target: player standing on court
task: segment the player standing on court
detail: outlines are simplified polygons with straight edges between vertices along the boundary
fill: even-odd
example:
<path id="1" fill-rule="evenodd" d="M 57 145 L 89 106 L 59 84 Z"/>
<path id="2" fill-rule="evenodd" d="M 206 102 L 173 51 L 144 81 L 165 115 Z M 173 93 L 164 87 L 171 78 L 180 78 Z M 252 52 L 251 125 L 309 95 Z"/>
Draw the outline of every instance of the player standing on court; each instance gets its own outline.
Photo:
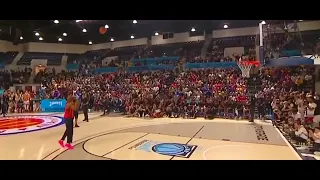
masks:
<path id="1" fill-rule="evenodd" d="M 61 147 L 66 147 L 70 150 L 74 149 L 73 148 L 73 146 L 71 145 L 73 138 L 73 125 L 74 111 L 75 111 L 80 107 L 77 107 L 76 98 L 72 96 L 69 96 L 67 99 L 67 103 L 65 108 L 64 119 L 66 127 L 66 129 L 61 139 L 58 143 L 59 143 Z M 67 138 L 67 142 L 64 146 L 64 141 L 66 137 Z"/>

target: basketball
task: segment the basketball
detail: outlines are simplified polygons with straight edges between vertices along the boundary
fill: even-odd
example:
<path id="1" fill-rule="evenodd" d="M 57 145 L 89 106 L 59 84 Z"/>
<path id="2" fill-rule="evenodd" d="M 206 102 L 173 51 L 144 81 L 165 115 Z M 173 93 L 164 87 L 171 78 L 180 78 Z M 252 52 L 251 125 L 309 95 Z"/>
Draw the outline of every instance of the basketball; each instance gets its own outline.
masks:
<path id="1" fill-rule="evenodd" d="M 100 27 L 99 30 L 100 34 L 105 34 L 107 31 L 108 30 L 104 27 Z"/>

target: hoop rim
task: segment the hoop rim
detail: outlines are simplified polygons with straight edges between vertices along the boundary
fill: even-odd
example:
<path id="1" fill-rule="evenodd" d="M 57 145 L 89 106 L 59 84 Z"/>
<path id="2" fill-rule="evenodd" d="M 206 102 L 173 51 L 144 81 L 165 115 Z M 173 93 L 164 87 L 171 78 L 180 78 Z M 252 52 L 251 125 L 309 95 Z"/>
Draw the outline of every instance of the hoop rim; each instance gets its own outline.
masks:
<path id="1" fill-rule="evenodd" d="M 242 61 L 237 63 L 239 64 L 237 65 L 241 65 L 244 66 L 242 65 L 246 66 L 253 65 L 257 67 L 260 66 L 260 62 L 258 61 Z"/>

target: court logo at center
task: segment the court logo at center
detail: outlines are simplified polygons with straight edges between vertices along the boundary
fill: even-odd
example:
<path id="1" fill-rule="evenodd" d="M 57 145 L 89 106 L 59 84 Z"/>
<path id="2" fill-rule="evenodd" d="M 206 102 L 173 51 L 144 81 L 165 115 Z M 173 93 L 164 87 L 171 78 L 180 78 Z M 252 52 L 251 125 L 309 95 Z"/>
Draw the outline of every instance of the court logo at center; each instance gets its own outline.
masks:
<path id="1" fill-rule="evenodd" d="M 140 142 L 129 148 L 129 149 L 142 150 L 140 151 L 150 152 L 154 152 L 163 155 L 180 157 L 187 158 L 189 158 L 196 149 L 199 146 L 193 145 L 189 145 L 178 143 L 167 143 L 152 141 L 148 140 L 144 140 Z"/>

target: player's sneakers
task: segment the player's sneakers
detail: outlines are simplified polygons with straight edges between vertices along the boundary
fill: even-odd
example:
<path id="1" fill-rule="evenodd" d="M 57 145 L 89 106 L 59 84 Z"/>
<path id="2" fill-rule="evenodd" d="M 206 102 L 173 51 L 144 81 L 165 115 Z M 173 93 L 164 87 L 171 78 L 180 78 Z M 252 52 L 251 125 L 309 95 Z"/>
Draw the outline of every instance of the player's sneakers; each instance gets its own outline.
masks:
<path id="1" fill-rule="evenodd" d="M 70 144 L 68 143 L 64 146 L 67 147 L 68 150 L 72 150 L 74 147 Z"/>
<path id="2" fill-rule="evenodd" d="M 63 140 L 59 140 L 58 142 L 61 147 L 65 147 Z"/>

